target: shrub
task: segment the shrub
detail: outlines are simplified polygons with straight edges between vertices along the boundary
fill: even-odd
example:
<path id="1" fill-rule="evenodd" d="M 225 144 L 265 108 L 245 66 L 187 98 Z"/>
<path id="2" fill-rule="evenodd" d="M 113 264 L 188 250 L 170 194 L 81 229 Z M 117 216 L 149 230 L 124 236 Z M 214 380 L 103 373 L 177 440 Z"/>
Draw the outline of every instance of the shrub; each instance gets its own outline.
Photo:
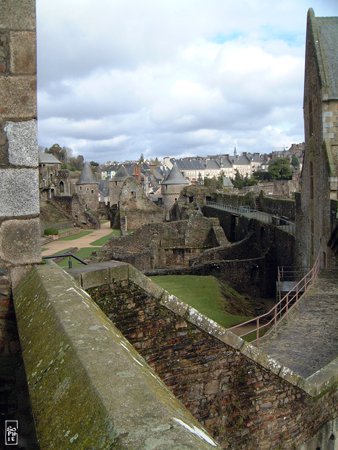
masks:
<path id="1" fill-rule="evenodd" d="M 46 236 L 53 235 L 58 235 L 58 230 L 54 228 L 46 228 L 44 231 L 44 235 Z"/>

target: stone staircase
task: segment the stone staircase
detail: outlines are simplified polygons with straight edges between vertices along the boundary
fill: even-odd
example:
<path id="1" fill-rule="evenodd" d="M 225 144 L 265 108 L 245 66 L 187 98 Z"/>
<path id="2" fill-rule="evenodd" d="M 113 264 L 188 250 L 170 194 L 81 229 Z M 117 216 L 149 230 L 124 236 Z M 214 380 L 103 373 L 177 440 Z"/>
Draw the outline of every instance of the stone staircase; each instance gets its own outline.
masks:
<path id="1" fill-rule="evenodd" d="M 292 310 L 287 319 L 282 320 L 275 331 L 260 340 L 259 348 L 285 366 L 304 377 L 308 377 L 325 366 L 337 356 L 338 352 L 338 269 L 321 271 L 317 280 L 300 301 L 297 307 Z"/>

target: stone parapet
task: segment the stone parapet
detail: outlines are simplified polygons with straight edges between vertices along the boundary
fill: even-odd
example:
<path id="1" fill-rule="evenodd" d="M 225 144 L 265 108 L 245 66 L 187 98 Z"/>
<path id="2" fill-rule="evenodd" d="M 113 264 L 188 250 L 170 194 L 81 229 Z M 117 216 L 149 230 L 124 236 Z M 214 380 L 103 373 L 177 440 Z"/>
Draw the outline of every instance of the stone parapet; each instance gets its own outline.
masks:
<path id="1" fill-rule="evenodd" d="M 57 266 L 52 263 L 36 267 L 15 290 L 14 297 L 19 332 L 40 448 L 85 448 L 106 449 L 110 448 L 131 449 L 204 449 L 219 447 L 199 424 L 170 392 L 143 359 L 91 299 L 70 276 Z M 106 282 L 110 268 L 105 266 L 100 276 L 95 268 L 82 276 L 91 284 Z M 125 267 L 116 267 L 118 280 L 124 279 Z"/>

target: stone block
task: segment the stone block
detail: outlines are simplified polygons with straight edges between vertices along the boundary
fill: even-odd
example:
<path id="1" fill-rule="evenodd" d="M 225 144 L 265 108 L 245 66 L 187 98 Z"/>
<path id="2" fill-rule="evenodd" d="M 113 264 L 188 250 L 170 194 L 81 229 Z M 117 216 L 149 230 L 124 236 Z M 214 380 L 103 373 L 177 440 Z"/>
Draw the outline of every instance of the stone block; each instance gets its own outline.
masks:
<path id="1" fill-rule="evenodd" d="M 232 332 L 227 330 L 223 335 L 219 337 L 220 340 L 231 347 L 235 349 L 240 349 L 244 344 L 245 343 L 244 340 Z"/>
<path id="2" fill-rule="evenodd" d="M 303 378 L 299 375 L 293 371 L 289 368 L 284 366 L 282 366 L 280 372 L 279 371 L 279 376 L 283 378 L 283 379 L 287 381 L 291 384 L 296 386 L 302 382 Z"/>
<path id="3" fill-rule="evenodd" d="M 36 35 L 34 31 L 22 32 L 10 32 L 10 41 L 9 45 L 10 51 L 10 70 L 12 74 L 25 74 L 36 75 Z"/>
<path id="4" fill-rule="evenodd" d="M 109 272 L 109 268 L 104 268 L 106 269 L 102 269 L 83 272 L 81 278 L 82 278 L 82 282 L 81 283 L 84 290 L 94 287 L 103 286 L 101 285 L 109 284 L 110 279 Z"/>
<path id="5" fill-rule="evenodd" d="M 172 295 L 171 295 L 164 290 L 163 289 L 163 294 L 160 303 L 167 308 L 176 314 L 177 314 L 183 318 L 185 314 L 189 307 L 186 303 L 184 303 L 177 298 L 176 296 Z"/>
<path id="6" fill-rule="evenodd" d="M 129 269 L 129 280 L 133 283 L 140 287 L 143 290 L 149 295 L 154 298 L 159 300 L 162 297 L 163 293 L 163 289 L 154 283 L 147 277 L 141 272 L 137 269 L 130 265 L 128 271 Z"/>
<path id="7" fill-rule="evenodd" d="M 31 30 L 35 30 L 35 0 L 0 0 L 0 29 L 8 29 Z"/>
<path id="8" fill-rule="evenodd" d="M 129 276 L 129 265 L 125 263 L 119 263 L 114 266 L 110 268 L 110 280 L 111 282 L 118 281 L 128 280 Z"/>
<path id="9" fill-rule="evenodd" d="M 10 220 L 3 222 L 0 228 L 0 258 L 13 264 L 28 264 L 40 261 L 40 226 L 39 219 L 30 219 L 26 220 Z"/>
<path id="10" fill-rule="evenodd" d="M 264 352 L 250 343 L 245 342 L 243 346 L 240 350 L 243 355 L 244 355 L 269 371 L 277 375 L 281 375 L 280 374 L 282 367 L 279 363 L 269 356 Z"/>
<path id="11" fill-rule="evenodd" d="M 0 77 L 0 119 L 29 119 L 36 118 L 37 114 L 36 97 L 36 76 L 18 76 L 16 77 Z"/>
<path id="12" fill-rule="evenodd" d="M 38 171 L 34 169 L 0 169 L 0 217 L 16 217 L 39 214 L 39 202 L 38 179 Z"/>
<path id="13" fill-rule="evenodd" d="M 1 33 L 0 31 L 0 73 L 5 73 L 8 69 L 7 60 L 8 62 L 7 56 L 8 58 L 8 42 L 7 33 Z"/>
<path id="14" fill-rule="evenodd" d="M 8 122 L 5 127 L 5 131 L 8 139 L 8 152 L 9 162 L 14 165 L 21 166 L 25 166 L 38 167 L 38 154 L 37 131 L 36 122 L 34 119 L 29 121 L 21 122 Z"/>

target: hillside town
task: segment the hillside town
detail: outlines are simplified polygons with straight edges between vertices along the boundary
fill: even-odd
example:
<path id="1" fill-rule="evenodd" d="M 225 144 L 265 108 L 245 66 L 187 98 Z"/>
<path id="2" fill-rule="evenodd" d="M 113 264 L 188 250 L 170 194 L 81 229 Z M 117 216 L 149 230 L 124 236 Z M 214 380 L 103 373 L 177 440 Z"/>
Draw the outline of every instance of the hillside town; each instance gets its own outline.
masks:
<path id="1" fill-rule="evenodd" d="M 230 191 L 240 194 L 252 192 L 289 198 L 299 189 L 299 180 L 303 162 L 304 144 L 294 144 L 287 150 L 263 154 L 244 152 L 238 155 L 235 148 L 233 155 L 225 154 L 196 157 L 174 158 L 166 157 L 162 160 L 145 161 L 142 156 L 139 161 L 126 161 L 122 163 L 103 164 L 83 162 L 83 157 L 77 158 L 81 162 L 76 168 L 82 170 L 67 170 L 67 150 L 63 152 L 63 162 L 57 157 L 63 149 L 57 144 L 49 149 L 41 150 L 39 154 L 40 195 L 42 200 L 65 205 L 66 198 L 70 199 L 72 215 L 75 223 L 81 218 L 82 224 L 86 223 L 84 214 L 90 215 L 90 210 L 95 213 L 105 205 L 119 205 L 122 188 L 128 178 L 133 178 L 146 197 L 157 205 L 163 205 L 168 210 L 178 198 L 183 188 L 187 185 L 207 186 L 223 191 Z M 173 201 L 168 201 L 168 184 L 173 192 L 169 195 Z M 136 189 L 134 185 L 129 185 L 130 190 Z M 278 169 L 279 164 L 283 170 Z"/>

